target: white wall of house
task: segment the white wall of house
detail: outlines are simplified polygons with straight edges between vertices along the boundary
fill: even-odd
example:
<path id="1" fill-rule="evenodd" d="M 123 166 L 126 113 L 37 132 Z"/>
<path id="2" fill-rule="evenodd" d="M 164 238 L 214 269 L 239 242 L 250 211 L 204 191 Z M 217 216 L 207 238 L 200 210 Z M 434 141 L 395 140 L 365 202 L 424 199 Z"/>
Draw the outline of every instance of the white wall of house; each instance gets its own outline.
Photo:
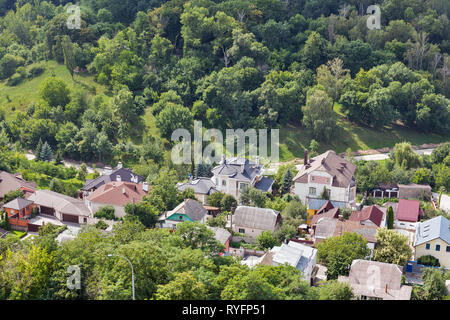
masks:
<path id="1" fill-rule="evenodd" d="M 100 203 L 89 201 L 87 199 L 86 203 L 88 207 L 92 214 L 93 215 L 102 207 L 106 206 L 110 206 L 114 207 L 115 211 L 115 216 L 118 218 L 124 217 L 126 215 L 125 208 L 126 207 L 115 205 L 108 204 L 102 203 Z"/>
<path id="2" fill-rule="evenodd" d="M 418 222 L 403 221 L 399 220 L 395 220 L 394 223 L 394 229 L 399 229 L 412 230 L 416 230 L 416 229 Z"/>

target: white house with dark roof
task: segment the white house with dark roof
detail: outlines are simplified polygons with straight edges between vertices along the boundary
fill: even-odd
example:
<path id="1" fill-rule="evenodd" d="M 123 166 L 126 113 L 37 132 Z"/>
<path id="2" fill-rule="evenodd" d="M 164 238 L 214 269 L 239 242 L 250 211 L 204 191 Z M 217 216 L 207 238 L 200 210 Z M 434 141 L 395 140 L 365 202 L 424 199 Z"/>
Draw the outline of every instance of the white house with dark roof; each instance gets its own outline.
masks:
<path id="1" fill-rule="evenodd" d="M 103 174 L 95 179 L 90 179 L 86 180 L 85 184 L 82 189 L 84 198 L 96 190 L 103 185 L 112 182 L 122 182 L 141 183 L 146 179 L 136 174 L 130 169 L 122 167 L 122 163 L 120 161 L 117 168 L 113 170 L 110 168 L 105 168 Z"/>
<path id="2" fill-rule="evenodd" d="M 271 192 L 272 190 L 273 180 L 263 176 L 263 165 L 259 164 L 260 161 L 252 162 L 244 158 L 227 158 L 223 157 L 221 163 L 212 169 L 213 177 L 211 178 L 216 187 L 217 190 L 227 194 L 233 195 L 235 198 L 239 198 L 242 191 L 245 187 L 254 187 L 265 192 Z"/>
<path id="3" fill-rule="evenodd" d="M 177 224 L 187 221 L 193 222 L 206 223 L 206 219 L 207 211 L 200 202 L 193 199 L 186 199 L 174 208 L 173 210 L 166 212 L 159 217 L 158 221 L 161 228 L 170 228 L 175 229 Z"/>
<path id="4" fill-rule="evenodd" d="M 290 243 L 279 246 L 274 246 L 270 252 L 272 256 L 272 265 L 276 266 L 281 265 L 287 263 L 292 266 L 301 271 L 303 279 L 311 283 L 312 274 L 317 262 L 317 249 L 294 241 L 289 241 Z"/>
<path id="5" fill-rule="evenodd" d="M 308 159 L 308 152 L 306 149 L 304 162 L 295 178 L 293 179 L 294 185 L 294 193 L 299 196 L 303 203 L 307 203 L 307 199 L 314 198 L 320 198 L 324 188 L 328 190 L 329 199 L 333 201 L 338 201 L 347 203 L 352 207 L 356 207 L 356 180 L 354 175 L 356 167 L 354 164 L 336 154 L 334 150 L 329 150 L 321 155 Z"/>
<path id="6" fill-rule="evenodd" d="M 238 206 L 235 211 L 232 217 L 232 230 L 239 233 L 243 234 L 247 237 L 255 239 L 264 231 L 268 230 L 273 232 L 278 228 L 281 222 L 281 216 L 279 212 L 272 209 L 265 208 L 261 208 L 246 206 Z"/>

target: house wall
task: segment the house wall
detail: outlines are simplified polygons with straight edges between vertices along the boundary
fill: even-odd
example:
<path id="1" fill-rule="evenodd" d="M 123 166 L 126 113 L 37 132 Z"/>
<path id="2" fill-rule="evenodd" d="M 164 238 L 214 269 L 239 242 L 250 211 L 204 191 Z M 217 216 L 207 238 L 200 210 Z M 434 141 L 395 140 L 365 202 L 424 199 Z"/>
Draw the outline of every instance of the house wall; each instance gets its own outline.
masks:
<path id="1" fill-rule="evenodd" d="M 101 207 L 107 206 L 111 206 L 114 207 L 115 211 L 115 216 L 118 218 L 124 217 L 126 214 L 125 209 L 126 208 L 121 206 L 108 204 L 103 203 L 99 203 L 90 201 L 87 201 L 87 205 L 93 216 Z"/>
<path id="2" fill-rule="evenodd" d="M 21 210 L 20 215 L 19 213 L 20 218 L 24 216 L 30 215 L 31 214 L 34 207 L 36 207 L 36 205 L 35 204 L 31 204 L 25 208 Z M 18 213 L 19 211 L 14 209 L 8 208 L 4 208 L 5 210 L 5 212 L 7 212 L 9 217 Z"/>
<path id="3" fill-rule="evenodd" d="M 442 267 L 450 268 L 450 252 L 446 251 L 447 246 L 450 246 L 450 244 L 446 242 L 439 238 L 427 242 L 415 247 L 415 252 L 414 256 L 416 260 L 422 256 L 431 255 L 438 259 Z M 440 251 L 435 251 L 436 245 L 440 245 Z M 426 250 L 426 244 L 430 244 L 430 249 Z"/>
<path id="4" fill-rule="evenodd" d="M 254 229 L 240 226 L 234 225 L 233 226 L 232 230 L 236 232 L 239 232 L 239 229 L 244 229 L 245 231 L 245 237 L 248 238 L 256 239 L 263 231 L 266 231 L 266 229 Z"/>
<path id="5" fill-rule="evenodd" d="M 395 220 L 394 223 L 394 229 L 399 229 L 412 230 L 416 230 L 416 229 L 418 222 L 403 221 L 401 220 Z"/>

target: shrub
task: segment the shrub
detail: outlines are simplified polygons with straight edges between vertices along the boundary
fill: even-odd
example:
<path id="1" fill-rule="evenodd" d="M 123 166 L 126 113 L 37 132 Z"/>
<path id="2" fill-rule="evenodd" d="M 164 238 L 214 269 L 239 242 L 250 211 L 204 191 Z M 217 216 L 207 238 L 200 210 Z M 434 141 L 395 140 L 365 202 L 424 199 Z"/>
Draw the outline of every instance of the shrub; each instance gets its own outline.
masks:
<path id="1" fill-rule="evenodd" d="M 108 228 L 108 224 L 102 220 L 98 221 L 95 225 L 96 228 L 104 230 Z"/>
<path id="2" fill-rule="evenodd" d="M 431 255 L 425 255 L 427 256 L 423 256 L 418 259 L 418 263 L 421 264 L 428 266 L 433 266 L 440 267 L 439 259 L 438 259 Z"/>
<path id="3" fill-rule="evenodd" d="M 32 65 L 28 71 L 28 76 L 29 78 L 33 78 L 38 76 L 42 74 L 45 71 L 45 67 L 42 65 L 34 65 L 33 67 Z"/>
<path id="4" fill-rule="evenodd" d="M 117 218 L 115 215 L 115 211 L 114 207 L 110 206 L 106 206 L 99 208 L 99 209 L 94 215 L 95 218 L 103 218 L 109 220 L 117 220 Z"/>

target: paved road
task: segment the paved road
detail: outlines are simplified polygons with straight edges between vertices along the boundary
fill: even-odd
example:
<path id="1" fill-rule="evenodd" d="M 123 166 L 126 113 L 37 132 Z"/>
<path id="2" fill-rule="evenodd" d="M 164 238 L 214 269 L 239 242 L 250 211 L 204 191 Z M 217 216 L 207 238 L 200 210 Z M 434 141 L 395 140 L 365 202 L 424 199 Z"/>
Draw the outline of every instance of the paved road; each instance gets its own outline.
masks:
<path id="1" fill-rule="evenodd" d="M 357 160 L 361 160 L 372 161 L 388 159 L 389 157 L 389 153 L 380 153 L 378 154 L 358 156 L 353 157 Z M 434 150 L 432 149 L 419 149 L 414 151 L 418 154 L 424 154 L 429 155 Z"/>

